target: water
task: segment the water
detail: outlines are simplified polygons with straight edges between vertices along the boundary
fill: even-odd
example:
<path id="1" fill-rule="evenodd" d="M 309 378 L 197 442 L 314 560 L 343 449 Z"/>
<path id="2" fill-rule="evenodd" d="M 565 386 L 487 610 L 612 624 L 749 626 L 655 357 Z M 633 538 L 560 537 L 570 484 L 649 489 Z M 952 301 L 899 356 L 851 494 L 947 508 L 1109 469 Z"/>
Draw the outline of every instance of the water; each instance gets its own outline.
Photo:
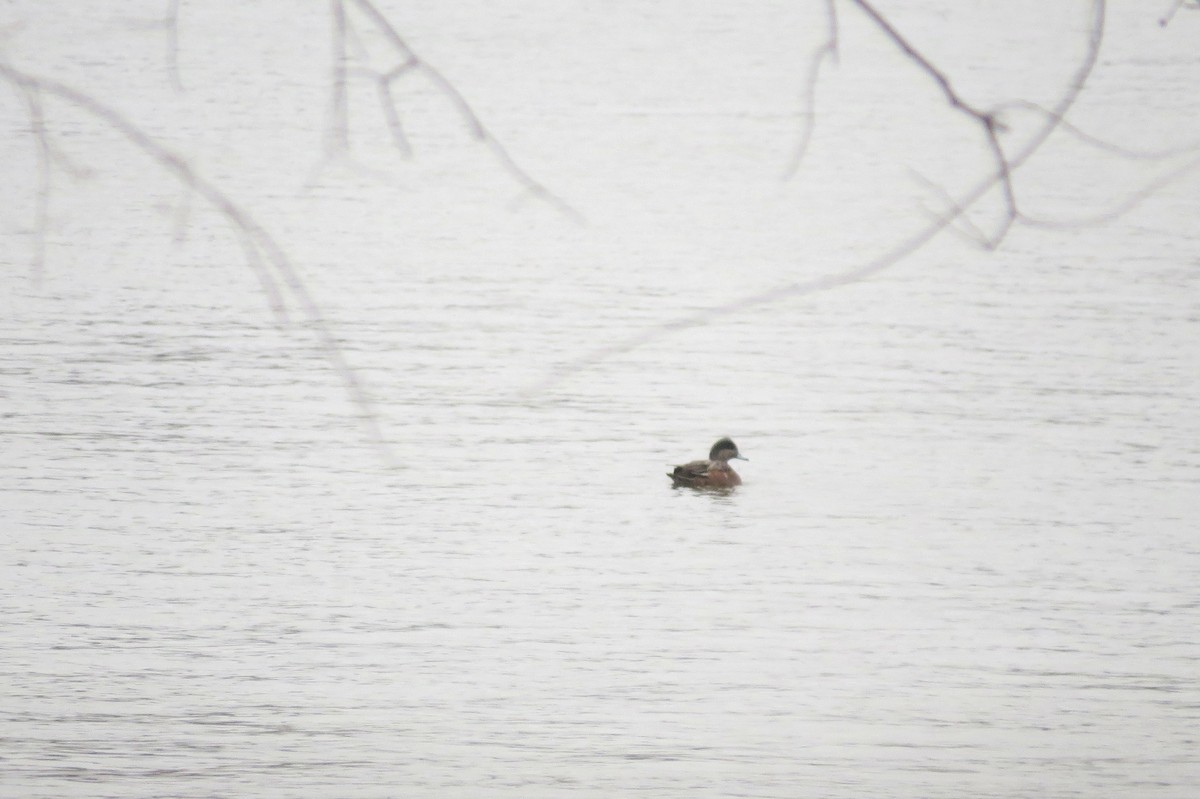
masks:
<path id="1" fill-rule="evenodd" d="M 20 97 L 4 97 L 3 447 L 3 618 L 0 794 L 7 796 L 460 796 L 1187 797 L 1197 784 L 1200 450 L 1195 174 L 1183 176 L 1116 221 L 1065 230 L 1018 226 L 996 253 L 948 235 L 867 281 L 748 308 L 565 374 L 562 365 L 652 327 L 742 296 L 858 267 L 927 223 L 942 199 L 913 173 L 964 191 L 987 162 L 976 135 L 848 9 L 842 13 L 842 62 L 823 73 L 814 139 L 800 174 L 780 181 L 798 134 L 799 85 L 821 18 L 784 4 L 695 14 L 691 6 L 491 9 L 469 3 L 387 9 L 414 47 L 459 88 L 519 164 L 587 220 L 526 197 L 427 85 L 404 84 L 414 161 L 394 157 L 368 91 L 355 95 L 354 156 L 384 179 L 337 161 L 319 171 L 328 104 L 327 8 L 181 6 L 179 94 L 170 88 L 161 31 L 132 23 L 162 16 L 151 2 L 70 19 L 45 4 L 10 7 L 9 63 L 89 90 L 182 152 L 284 245 L 373 400 L 400 469 L 387 467 L 301 309 L 279 323 L 228 224 L 167 175 L 78 110 L 46 104 L 57 142 L 90 177 L 55 171 L 44 278 L 29 275 L 36 173 Z M 1126 146 L 1178 147 L 1196 127 L 1194 13 L 1184 11 L 1164 30 L 1150 9 L 1111 8 L 1105 57 L 1077 111 L 1079 123 Z M 1049 104 L 1078 59 L 1086 15 L 1027 7 L 991 19 L 978 7 L 948 15 L 897 10 L 895 20 L 985 104 L 1020 95 Z M 1054 218 L 1103 212 L 1181 162 L 1129 162 L 1064 139 L 1021 173 L 1022 208 Z M 749 458 L 739 490 L 715 495 L 671 489 L 664 472 L 729 433 Z"/>

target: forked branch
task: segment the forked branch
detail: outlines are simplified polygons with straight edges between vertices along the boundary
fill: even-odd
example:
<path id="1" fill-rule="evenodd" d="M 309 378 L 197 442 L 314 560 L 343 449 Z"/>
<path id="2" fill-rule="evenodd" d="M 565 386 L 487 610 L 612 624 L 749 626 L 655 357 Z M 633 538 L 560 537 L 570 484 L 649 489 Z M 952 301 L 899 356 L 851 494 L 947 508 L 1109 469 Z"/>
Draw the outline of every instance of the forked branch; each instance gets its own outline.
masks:
<path id="1" fill-rule="evenodd" d="M 937 85 L 952 108 L 964 114 L 980 126 L 995 164 L 997 179 L 1004 198 L 1006 213 L 998 230 L 982 242 L 986 248 L 993 248 L 999 244 L 1019 214 L 1016 197 L 1012 181 L 1012 166 L 1001 145 L 998 134 L 1003 130 L 994 111 L 984 111 L 964 99 L 954 87 L 949 77 L 934 65 L 918 50 L 881 14 L 866 0 L 849 0 L 855 5 L 900 49 L 905 56 L 929 76 Z"/>
<path id="2" fill-rule="evenodd" d="M 583 218 L 575 209 L 522 168 L 483 122 L 463 95 L 442 73 L 417 54 L 386 17 L 370 0 L 333 0 L 333 54 L 331 110 L 326 159 L 349 153 L 349 118 L 348 87 L 351 76 L 357 76 L 372 81 L 375 85 L 378 101 L 395 147 L 402 157 L 409 158 L 414 153 L 402 126 L 401 117 L 392 89 L 395 82 L 412 72 L 422 74 L 452 106 L 471 137 L 488 149 L 499 164 L 527 194 L 547 203 L 580 223 Z M 353 30 L 346 10 L 349 4 L 387 41 L 392 53 L 394 65 L 384 71 L 363 67 L 350 69 L 346 44 Z"/>

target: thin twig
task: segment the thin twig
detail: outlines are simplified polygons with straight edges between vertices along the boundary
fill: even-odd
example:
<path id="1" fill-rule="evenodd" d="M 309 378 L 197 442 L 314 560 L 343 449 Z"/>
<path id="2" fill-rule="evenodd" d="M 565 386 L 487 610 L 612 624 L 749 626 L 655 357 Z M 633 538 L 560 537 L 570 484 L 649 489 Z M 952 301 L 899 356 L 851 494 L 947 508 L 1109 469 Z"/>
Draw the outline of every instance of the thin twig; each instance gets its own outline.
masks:
<path id="1" fill-rule="evenodd" d="M 989 236 L 965 214 L 960 214 L 954 226 L 949 229 L 959 233 L 965 240 L 987 250 Z M 914 181 L 922 185 L 941 199 L 945 207 L 953 207 L 956 201 L 943 186 L 915 170 L 910 168 L 909 172 Z M 939 214 L 931 212 L 928 208 L 923 206 L 929 217 L 936 218 Z"/>
<path id="2" fill-rule="evenodd" d="M 1112 208 L 1089 215 L 1055 219 L 1043 216 L 1034 216 L 1023 212 L 1020 220 L 1022 225 L 1039 228 L 1052 229 L 1070 229 L 1092 227 L 1114 221 L 1135 209 L 1148 199 L 1176 181 L 1200 168 L 1200 156 L 1186 163 L 1181 167 L 1174 169 L 1149 182 L 1139 190 L 1128 196 L 1119 204 Z"/>
<path id="3" fill-rule="evenodd" d="M 332 7 L 334 25 L 330 107 L 330 123 L 326 130 L 325 159 L 336 153 L 346 152 L 349 148 L 348 135 L 347 55 L 346 53 L 347 25 L 343 0 L 333 0 Z"/>
<path id="4" fill-rule="evenodd" d="M 783 180 L 791 179 L 798 171 L 807 153 L 815 127 L 816 109 L 816 89 L 821 69 L 827 59 L 837 64 L 839 41 L 837 11 L 833 0 L 826 0 L 827 39 L 811 54 L 802 95 L 800 117 L 802 121 L 797 143 L 783 174 Z"/>
<path id="5" fill-rule="evenodd" d="M 179 16 L 181 0 L 168 0 L 167 10 L 164 21 L 166 36 L 168 73 L 172 88 L 178 93 L 183 93 L 183 87 L 180 76 L 179 61 Z"/>
<path id="6" fill-rule="evenodd" d="M 1200 2 L 1193 0 L 1192 5 L 1186 5 L 1187 0 L 1175 0 L 1169 12 L 1159 19 L 1159 24 L 1164 27 L 1170 23 L 1181 8 L 1186 7 L 1195 10 L 1200 9 Z"/>
<path id="7" fill-rule="evenodd" d="M 51 167 L 52 150 L 45 122 L 44 107 L 40 90 L 35 86 L 17 83 L 18 87 L 27 104 L 30 122 L 30 130 L 35 142 L 37 154 L 36 160 L 37 182 L 34 216 L 34 237 L 31 270 L 32 277 L 36 285 L 40 285 L 44 275 L 49 219 L 49 209 L 52 176 Z"/>
<path id="8" fill-rule="evenodd" d="M 379 96 L 379 101 L 384 111 L 386 123 L 392 136 L 394 145 L 404 158 L 409 159 L 413 157 L 413 150 L 404 132 L 398 109 L 392 91 L 392 83 L 417 65 L 416 60 L 411 60 L 402 64 L 385 74 L 377 76 L 377 89 Z"/>
<path id="9" fill-rule="evenodd" d="M 1183 4 L 1184 0 L 1174 0 L 1172 7 L 1164 16 L 1159 19 L 1160 26 L 1165 26 L 1171 22 L 1175 15 Z"/>

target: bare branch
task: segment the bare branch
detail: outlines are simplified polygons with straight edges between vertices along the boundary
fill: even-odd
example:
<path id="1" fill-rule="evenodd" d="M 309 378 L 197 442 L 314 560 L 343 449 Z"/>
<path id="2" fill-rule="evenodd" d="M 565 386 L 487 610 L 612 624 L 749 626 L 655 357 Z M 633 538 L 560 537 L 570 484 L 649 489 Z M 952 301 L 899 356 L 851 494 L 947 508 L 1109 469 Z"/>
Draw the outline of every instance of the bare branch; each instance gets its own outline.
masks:
<path id="1" fill-rule="evenodd" d="M 579 212 L 526 172 L 484 124 L 467 100 L 449 80 L 430 64 L 417 55 L 386 17 L 370 0 L 333 0 L 334 38 L 333 97 L 326 158 L 346 154 L 349 149 L 347 86 L 350 73 L 346 66 L 347 60 L 345 42 L 352 30 L 346 16 L 346 3 L 352 3 L 386 39 L 395 52 L 399 64 L 386 72 L 365 70 L 376 84 L 377 94 L 394 144 L 403 157 L 411 157 L 411 147 L 403 131 L 392 90 L 392 83 L 412 70 L 423 74 L 452 105 L 471 136 L 489 149 L 496 160 L 527 193 L 549 204 L 578 222 L 584 221 Z"/>
<path id="2" fill-rule="evenodd" d="M 982 178 L 976 185 L 950 206 L 949 210 L 910 237 L 879 257 L 847 271 L 761 291 L 724 304 L 686 315 L 638 334 L 586 353 L 558 367 L 545 379 L 521 393 L 527 397 L 543 392 L 578 372 L 672 334 L 709 324 L 715 321 L 756 307 L 864 281 L 896 265 L 915 253 L 958 220 L 962 215 L 1029 160 L 1059 127 L 1063 118 L 1080 96 L 1095 66 L 1103 40 L 1106 5 L 1105 0 L 1092 0 L 1091 15 L 1086 51 L 1058 102 L 1048 112 L 1046 121 L 1003 166 Z"/>
<path id="3" fill-rule="evenodd" d="M 285 306 L 281 288 L 285 287 L 318 339 L 323 352 L 345 385 L 371 441 L 390 466 L 397 463 L 383 435 L 377 412 L 357 374 L 349 364 L 321 309 L 280 245 L 252 215 L 236 203 L 215 184 L 198 174 L 185 158 L 158 142 L 120 112 L 71 87 L 53 80 L 29 75 L 0 60 L 0 78 L 8 81 L 26 96 L 39 98 L 31 103 L 31 122 L 47 165 L 49 161 L 47 153 L 44 114 L 41 98 L 48 94 L 86 113 L 110 128 L 176 178 L 180 184 L 205 200 L 231 225 L 247 254 L 247 263 L 258 278 L 274 310 L 281 316 Z"/>
<path id="4" fill-rule="evenodd" d="M 801 127 L 797 143 L 783 175 L 784 181 L 792 178 L 797 172 L 807 152 L 815 126 L 816 102 L 816 88 L 821 69 L 826 60 L 832 61 L 836 64 L 838 56 L 838 22 L 834 0 L 826 0 L 826 15 L 828 30 L 827 38 L 813 53 L 810 60 L 802 94 Z"/>
<path id="5" fill-rule="evenodd" d="M 1007 212 L 999 228 L 986 243 L 987 249 L 995 248 L 1004 237 L 1019 213 L 1011 178 L 1011 166 L 999 141 L 998 132 L 1003 129 L 999 124 L 994 112 L 985 112 L 964 100 L 954 88 L 948 76 L 936 67 L 898 32 L 895 27 L 866 0 L 850 0 L 864 12 L 905 55 L 932 78 L 945 96 L 951 107 L 965 114 L 982 128 L 988 148 L 992 153 L 995 162 Z"/>

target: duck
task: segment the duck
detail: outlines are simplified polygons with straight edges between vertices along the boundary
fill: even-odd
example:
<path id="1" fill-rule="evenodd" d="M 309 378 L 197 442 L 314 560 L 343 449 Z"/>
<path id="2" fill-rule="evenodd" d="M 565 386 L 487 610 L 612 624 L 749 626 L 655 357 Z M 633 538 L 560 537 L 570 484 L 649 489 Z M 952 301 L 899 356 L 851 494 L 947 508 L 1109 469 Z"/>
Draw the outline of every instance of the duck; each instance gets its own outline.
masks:
<path id="1" fill-rule="evenodd" d="M 682 486 L 696 488 L 727 488 L 737 486 L 742 483 L 740 476 L 730 467 L 728 461 L 732 459 L 749 460 L 740 454 L 736 444 L 728 437 L 723 437 L 712 446 L 707 460 L 698 460 L 676 466 L 672 472 L 666 475 L 673 480 L 673 487 Z"/>

